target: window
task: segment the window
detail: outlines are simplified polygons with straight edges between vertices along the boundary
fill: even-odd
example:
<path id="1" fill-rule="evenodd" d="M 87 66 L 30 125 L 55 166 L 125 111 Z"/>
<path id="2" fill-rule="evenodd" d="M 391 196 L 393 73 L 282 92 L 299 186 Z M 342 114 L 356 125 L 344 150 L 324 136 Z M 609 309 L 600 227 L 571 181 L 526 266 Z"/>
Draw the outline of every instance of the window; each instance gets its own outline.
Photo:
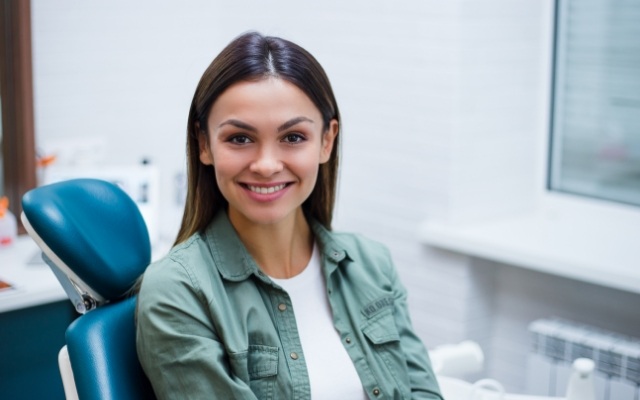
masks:
<path id="1" fill-rule="evenodd" d="M 640 206 L 640 2 L 633 0 L 558 0 L 556 4 L 556 31 L 553 73 L 554 77 L 551 126 L 550 170 L 548 183 L 550 190 L 564 192 Z"/>

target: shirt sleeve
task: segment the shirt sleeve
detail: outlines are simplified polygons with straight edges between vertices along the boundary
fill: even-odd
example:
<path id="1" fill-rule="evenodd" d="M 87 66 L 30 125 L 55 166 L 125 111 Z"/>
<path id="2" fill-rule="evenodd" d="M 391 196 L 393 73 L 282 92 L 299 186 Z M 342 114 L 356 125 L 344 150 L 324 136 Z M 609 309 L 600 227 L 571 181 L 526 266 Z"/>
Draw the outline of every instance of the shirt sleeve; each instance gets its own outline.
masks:
<path id="1" fill-rule="evenodd" d="M 439 387 L 437 380 L 433 372 L 427 350 L 421 340 L 416 334 L 413 328 L 409 313 L 407 298 L 407 292 L 400 280 L 394 265 L 389 254 L 387 253 L 390 267 L 389 272 L 394 295 L 394 303 L 396 312 L 395 316 L 395 320 L 398 330 L 402 349 L 407 359 L 407 369 L 408 367 L 412 399 L 443 399 Z"/>
<path id="2" fill-rule="evenodd" d="M 246 382 L 230 373 L 229 358 L 222 343 L 217 336 L 214 325 L 209 315 L 206 300 L 201 296 L 197 282 L 193 281 L 187 271 L 179 264 L 166 259 L 159 264 L 152 265 L 145 274 L 138 297 L 136 316 L 137 320 L 137 345 L 138 357 L 158 399 L 190 399 L 194 398 L 233 399 L 257 399 Z"/>

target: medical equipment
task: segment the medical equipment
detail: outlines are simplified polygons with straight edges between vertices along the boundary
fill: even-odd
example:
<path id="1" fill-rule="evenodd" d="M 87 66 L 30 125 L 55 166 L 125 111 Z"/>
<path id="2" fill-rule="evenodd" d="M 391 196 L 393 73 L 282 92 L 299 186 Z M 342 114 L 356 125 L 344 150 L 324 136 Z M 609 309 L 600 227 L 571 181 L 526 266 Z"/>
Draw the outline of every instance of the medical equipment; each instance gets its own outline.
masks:
<path id="1" fill-rule="evenodd" d="M 595 389 L 593 383 L 594 364 L 592 360 L 583 358 L 575 360 L 573 364 L 573 375 L 568 387 L 566 397 L 549 397 L 508 393 L 502 384 L 496 380 L 484 378 L 471 383 L 459 377 L 461 376 L 481 371 L 484 358 L 483 352 L 477 343 L 470 341 L 465 341 L 455 345 L 449 345 L 437 347 L 430 351 L 430 357 L 434 371 L 438 377 L 438 381 L 443 395 L 446 400 L 595 400 Z"/>
<path id="2" fill-rule="evenodd" d="M 21 218 L 29 234 L 43 251 L 43 257 L 61 283 L 78 312 L 83 314 L 70 325 L 65 335 L 67 345 L 61 350 L 59 361 L 66 396 L 68 400 L 82 398 L 119 400 L 155 398 L 150 385 L 138 361 L 135 346 L 135 325 L 134 321 L 135 299 L 127 294 L 150 262 L 151 252 L 148 230 L 138 207 L 124 191 L 114 184 L 94 179 L 76 179 L 44 186 L 28 191 L 22 199 L 23 211 Z"/>

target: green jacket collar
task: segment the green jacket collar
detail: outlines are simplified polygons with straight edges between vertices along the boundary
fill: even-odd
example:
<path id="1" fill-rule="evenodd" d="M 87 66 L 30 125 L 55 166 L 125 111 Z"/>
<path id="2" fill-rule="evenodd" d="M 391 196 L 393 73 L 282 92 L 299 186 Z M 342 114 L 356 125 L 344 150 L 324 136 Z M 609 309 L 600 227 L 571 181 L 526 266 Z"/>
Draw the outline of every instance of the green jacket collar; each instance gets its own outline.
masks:
<path id="1" fill-rule="evenodd" d="M 270 284 L 270 279 L 262 272 L 249 253 L 237 234 L 230 221 L 226 212 L 219 212 L 214 218 L 202 237 L 207 243 L 213 257 L 216 266 L 223 278 L 232 281 L 244 281 L 253 275 Z M 310 220 L 310 226 L 324 256 L 323 268 L 331 270 L 324 273 L 330 273 L 339 265 L 347 265 L 342 261 L 351 261 L 347 244 L 342 242 L 338 237 L 315 220 Z"/>

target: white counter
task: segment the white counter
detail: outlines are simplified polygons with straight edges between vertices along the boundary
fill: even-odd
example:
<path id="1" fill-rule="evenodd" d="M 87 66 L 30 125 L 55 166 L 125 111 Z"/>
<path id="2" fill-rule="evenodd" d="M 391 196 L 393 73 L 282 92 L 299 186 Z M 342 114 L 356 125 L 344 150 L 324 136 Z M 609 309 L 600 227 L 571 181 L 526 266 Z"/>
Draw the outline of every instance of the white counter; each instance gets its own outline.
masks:
<path id="1" fill-rule="evenodd" d="M 599 214 L 596 209 L 580 210 L 575 207 L 568 211 L 545 210 L 525 215 L 473 224 L 455 225 L 426 221 L 421 228 L 420 235 L 423 242 L 430 245 L 473 256 L 491 260 L 518 267 L 530 269 L 635 293 L 640 293 L 640 213 L 634 209 Z"/>
<path id="2" fill-rule="evenodd" d="M 67 295 L 51 270 L 40 257 L 40 251 L 36 244 L 28 236 L 24 235 L 19 237 L 12 246 L 0 249 L 0 280 L 11 284 L 13 288 L 0 290 L 0 312 L 7 312 L 57 301 L 67 299 Z"/>

